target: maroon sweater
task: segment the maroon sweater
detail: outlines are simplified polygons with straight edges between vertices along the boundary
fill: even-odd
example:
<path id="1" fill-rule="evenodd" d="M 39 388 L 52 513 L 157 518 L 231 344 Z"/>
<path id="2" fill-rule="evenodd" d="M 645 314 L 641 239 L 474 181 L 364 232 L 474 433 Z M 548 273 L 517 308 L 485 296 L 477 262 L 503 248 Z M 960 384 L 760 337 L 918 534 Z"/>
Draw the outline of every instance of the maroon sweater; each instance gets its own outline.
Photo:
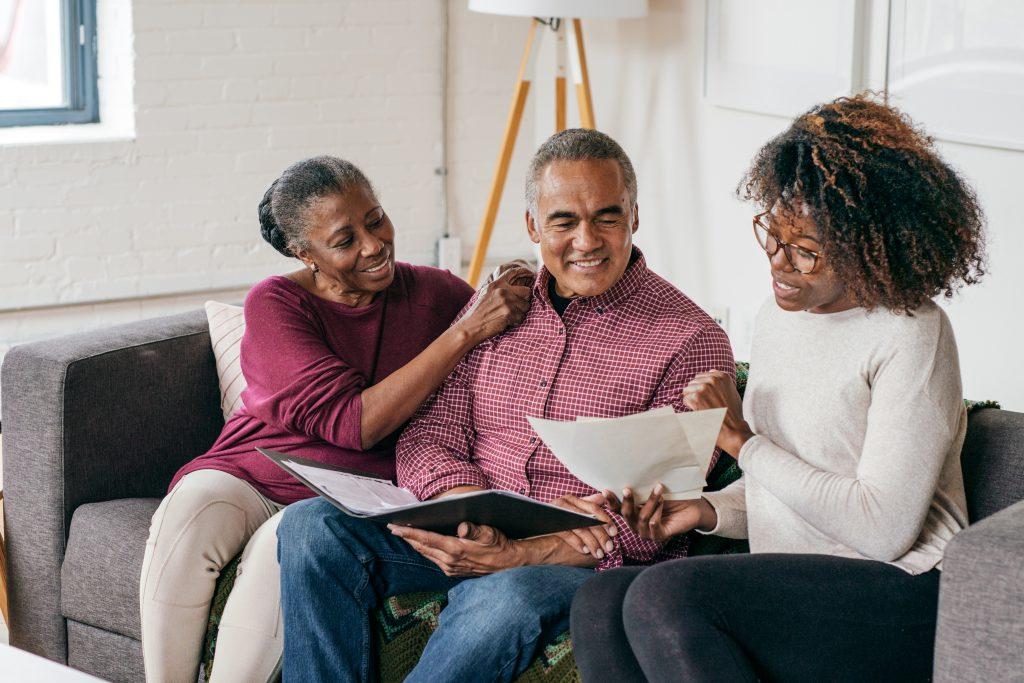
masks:
<path id="1" fill-rule="evenodd" d="M 222 470 L 251 484 L 265 496 L 279 503 L 289 503 L 316 495 L 254 449 L 258 446 L 337 465 L 351 467 L 394 480 L 394 450 L 401 428 L 365 452 L 361 447 L 361 392 L 409 362 L 445 331 L 474 292 L 465 282 L 444 270 L 397 263 L 394 283 L 368 306 L 356 308 L 322 299 L 285 277 L 273 276 L 253 286 L 244 304 L 246 327 L 241 346 L 241 367 L 248 385 L 242 396 L 244 406 L 228 421 L 211 449 L 182 467 L 171 482 L 171 489 L 184 474 L 201 469 Z"/>

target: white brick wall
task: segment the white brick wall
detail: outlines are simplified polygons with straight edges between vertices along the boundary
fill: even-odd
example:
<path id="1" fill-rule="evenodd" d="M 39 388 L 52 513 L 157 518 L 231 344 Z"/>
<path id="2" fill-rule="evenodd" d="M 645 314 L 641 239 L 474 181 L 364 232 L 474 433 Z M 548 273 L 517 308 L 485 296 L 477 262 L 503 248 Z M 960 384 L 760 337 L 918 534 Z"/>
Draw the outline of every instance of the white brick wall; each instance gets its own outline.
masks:
<path id="1" fill-rule="evenodd" d="M 301 3 L 290 0 L 137 0 L 133 3 L 135 135 L 131 140 L 0 147 L 0 356 L 15 343 L 196 307 L 208 295 L 180 296 L 181 292 L 217 291 L 217 296 L 240 299 L 249 285 L 267 275 L 295 268 L 260 239 L 255 209 L 266 187 L 288 164 L 312 154 L 331 153 L 353 160 L 370 175 L 397 227 L 399 258 L 421 263 L 432 263 L 439 230 L 439 184 L 435 170 L 440 155 L 440 0 L 325 0 Z M 449 0 L 454 48 L 450 67 L 453 146 L 450 155 L 453 229 L 471 243 L 486 196 L 528 20 L 471 14 L 463 0 Z M 494 243 L 504 253 L 521 241 L 520 176 L 533 141 L 528 120 Z M 120 64 L 109 68 L 122 76 L 131 71 Z"/>

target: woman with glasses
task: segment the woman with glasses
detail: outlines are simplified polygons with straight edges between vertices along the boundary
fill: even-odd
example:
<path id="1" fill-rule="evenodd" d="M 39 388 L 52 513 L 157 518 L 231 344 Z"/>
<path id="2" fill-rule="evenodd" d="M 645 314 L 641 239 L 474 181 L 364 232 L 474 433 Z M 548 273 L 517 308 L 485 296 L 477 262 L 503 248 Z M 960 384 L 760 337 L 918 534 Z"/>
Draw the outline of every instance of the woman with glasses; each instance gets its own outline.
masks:
<path id="1" fill-rule="evenodd" d="M 751 554 L 687 558 L 644 568 L 622 568 L 595 577 L 575 596 L 571 628 L 579 666 L 586 680 L 925 680 L 930 678 L 942 552 L 950 539 L 968 523 L 959 457 L 966 427 L 955 338 L 946 315 L 931 299 L 975 282 L 983 273 L 982 213 L 971 187 L 936 154 L 931 140 L 902 113 L 859 95 L 814 107 L 759 151 L 738 192 L 765 209 L 754 217 L 754 233 L 770 265 L 773 296 L 757 315 L 748 386 L 742 404 L 732 379 L 721 373 L 704 373 L 683 390 L 690 409 L 727 408 L 717 446 L 737 458 L 744 475 L 731 486 L 693 501 L 665 501 L 658 488 L 647 502 L 605 491 L 608 502 L 641 536 L 663 542 L 690 531 L 749 539 Z"/>

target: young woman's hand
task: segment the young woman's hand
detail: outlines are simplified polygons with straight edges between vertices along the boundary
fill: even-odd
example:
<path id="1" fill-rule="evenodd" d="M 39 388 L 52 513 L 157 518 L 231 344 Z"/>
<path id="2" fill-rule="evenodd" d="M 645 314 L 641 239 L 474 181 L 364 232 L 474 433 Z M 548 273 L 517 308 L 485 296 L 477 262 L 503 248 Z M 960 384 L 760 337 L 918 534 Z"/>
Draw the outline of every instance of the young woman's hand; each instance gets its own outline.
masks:
<path id="1" fill-rule="evenodd" d="M 699 410 L 725 407 L 727 410 L 717 442 L 717 447 L 737 458 L 742 445 L 754 435 L 743 416 L 742 401 L 737 391 L 734 378 L 727 373 L 719 370 L 697 374 L 683 390 L 683 404 L 691 410 Z"/>
<path id="2" fill-rule="evenodd" d="M 697 528 L 706 531 L 712 530 L 717 524 L 717 514 L 712 506 L 705 499 L 669 501 L 664 500 L 664 487 L 659 483 L 647 501 L 641 505 L 636 502 L 632 490 L 625 488 L 621 502 L 611 490 L 605 490 L 603 494 L 610 510 L 622 516 L 630 527 L 642 538 L 662 543 L 674 537 Z"/>
<path id="3" fill-rule="evenodd" d="M 481 342 L 523 321 L 530 305 L 531 287 L 515 283 L 523 280 L 521 269 L 511 268 L 502 273 L 498 278 L 487 284 L 481 289 L 473 306 L 469 311 L 457 324 L 467 331 L 474 344 Z"/>

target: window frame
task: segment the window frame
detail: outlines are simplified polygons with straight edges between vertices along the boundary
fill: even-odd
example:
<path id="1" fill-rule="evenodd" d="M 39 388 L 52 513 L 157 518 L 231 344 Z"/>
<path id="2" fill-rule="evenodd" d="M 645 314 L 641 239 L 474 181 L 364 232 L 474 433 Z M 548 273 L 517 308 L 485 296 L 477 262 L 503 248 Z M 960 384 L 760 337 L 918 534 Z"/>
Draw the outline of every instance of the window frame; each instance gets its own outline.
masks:
<path id="1" fill-rule="evenodd" d="M 94 123 L 99 121 L 99 104 L 97 74 L 96 0 L 62 0 L 62 39 L 64 43 L 64 78 L 66 105 L 61 107 L 29 109 L 0 109 L 0 127 L 29 126 Z"/>

